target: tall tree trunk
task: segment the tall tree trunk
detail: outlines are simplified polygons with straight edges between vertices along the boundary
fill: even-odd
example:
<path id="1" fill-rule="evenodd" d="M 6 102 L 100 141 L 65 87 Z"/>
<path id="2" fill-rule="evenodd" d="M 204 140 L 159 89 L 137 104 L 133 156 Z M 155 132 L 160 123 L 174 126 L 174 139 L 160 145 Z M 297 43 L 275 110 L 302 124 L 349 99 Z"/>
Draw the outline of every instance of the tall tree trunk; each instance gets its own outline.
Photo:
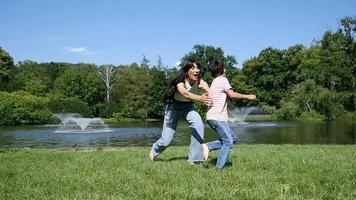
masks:
<path id="1" fill-rule="evenodd" d="M 110 95 L 112 87 L 116 82 L 113 82 L 112 77 L 113 79 L 114 72 L 113 74 L 114 68 L 114 66 L 110 65 L 105 65 L 99 70 L 99 74 L 103 81 L 106 87 L 106 101 L 109 102 L 110 102 Z"/>
<path id="2" fill-rule="evenodd" d="M 110 100 L 110 95 L 111 89 L 107 89 L 106 92 L 106 100 L 109 104 Z"/>

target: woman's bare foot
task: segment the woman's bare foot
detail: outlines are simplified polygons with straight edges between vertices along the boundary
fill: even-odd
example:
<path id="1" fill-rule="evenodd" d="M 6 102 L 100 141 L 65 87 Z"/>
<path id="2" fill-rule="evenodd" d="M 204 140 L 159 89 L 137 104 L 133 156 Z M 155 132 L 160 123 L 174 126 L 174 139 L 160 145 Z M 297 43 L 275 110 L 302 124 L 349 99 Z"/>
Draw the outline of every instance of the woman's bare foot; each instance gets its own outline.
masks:
<path id="1" fill-rule="evenodd" d="M 209 148 L 208 147 L 204 142 L 201 146 L 203 154 L 203 155 L 205 162 L 208 158 L 209 154 Z"/>
<path id="2" fill-rule="evenodd" d="M 191 161 L 188 161 L 188 164 L 193 165 L 195 165 L 195 162 Z"/>
<path id="3" fill-rule="evenodd" d="M 149 154 L 149 157 L 150 161 L 154 161 L 153 151 L 152 148 Z"/>

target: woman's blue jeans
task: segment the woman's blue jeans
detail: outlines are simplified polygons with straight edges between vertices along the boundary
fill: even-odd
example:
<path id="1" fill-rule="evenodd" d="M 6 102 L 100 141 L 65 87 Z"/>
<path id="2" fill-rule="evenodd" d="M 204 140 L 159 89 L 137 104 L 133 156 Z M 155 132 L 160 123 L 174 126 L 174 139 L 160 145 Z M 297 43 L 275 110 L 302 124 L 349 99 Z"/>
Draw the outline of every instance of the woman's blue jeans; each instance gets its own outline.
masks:
<path id="1" fill-rule="evenodd" d="M 219 138 L 220 139 L 207 143 L 209 150 L 209 151 L 214 150 L 220 149 L 219 157 L 218 157 L 216 165 L 217 168 L 222 168 L 225 164 L 227 162 L 230 151 L 233 147 L 233 144 L 236 143 L 237 139 L 236 135 L 231 133 L 232 132 L 228 124 L 228 122 L 213 120 L 207 120 L 208 125 L 218 134 Z"/>
<path id="2" fill-rule="evenodd" d="M 174 101 L 174 102 L 166 105 L 164 121 L 163 127 L 162 134 L 161 138 L 153 144 L 152 148 L 153 152 L 153 157 L 155 158 L 161 153 L 170 145 L 172 141 L 177 128 L 177 124 L 180 119 L 185 119 L 189 124 L 191 132 L 191 139 L 189 153 L 188 157 L 188 161 L 195 162 L 204 161 L 204 159 L 201 148 L 201 144 L 203 143 L 204 133 L 204 125 L 201 117 L 198 112 L 195 111 L 193 102 L 180 102 Z"/>

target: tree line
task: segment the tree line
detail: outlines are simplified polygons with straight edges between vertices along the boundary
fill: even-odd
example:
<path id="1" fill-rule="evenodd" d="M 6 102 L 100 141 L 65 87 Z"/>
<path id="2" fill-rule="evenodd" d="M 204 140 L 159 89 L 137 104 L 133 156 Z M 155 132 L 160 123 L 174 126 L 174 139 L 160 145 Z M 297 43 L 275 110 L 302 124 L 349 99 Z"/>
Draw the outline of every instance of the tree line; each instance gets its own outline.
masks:
<path id="1" fill-rule="evenodd" d="M 98 65 L 86 63 L 77 64 L 56 62 L 43 63 L 27 60 L 14 63 L 12 56 L 5 50 L 0 47 L 0 124 L 42 124 L 47 122 L 53 113 L 79 113 L 85 117 L 124 118 L 146 119 L 151 118 L 163 119 L 164 109 L 163 94 L 170 81 L 176 74 L 179 67 L 173 67 L 165 66 L 159 56 L 156 65 L 144 56 L 140 62 L 126 65 Z M 355 62 L 356 54 L 355 34 L 356 30 L 356 18 L 346 17 L 340 21 L 340 26 L 336 31 L 329 30 L 325 32 L 320 40 L 314 42 L 308 47 L 298 44 L 282 50 L 271 47 L 265 48 L 256 56 L 245 61 L 241 69 L 236 67 L 237 61 L 234 56 L 225 54 L 222 48 L 199 44 L 194 46 L 192 50 L 182 57 L 181 63 L 190 58 L 197 60 L 203 67 L 201 71 L 202 78 L 211 84 L 212 79 L 207 67 L 212 60 L 221 60 L 225 62 L 227 67 L 227 75 L 234 89 L 241 93 L 255 93 L 259 99 L 253 102 L 237 101 L 229 102 L 231 108 L 239 106 L 259 106 L 276 118 L 290 120 L 298 119 L 303 120 L 333 120 L 343 117 L 355 119 L 356 97 L 356 66 Z M 198 110 L 204 117 L 205 107 L 198 104 Z"/>

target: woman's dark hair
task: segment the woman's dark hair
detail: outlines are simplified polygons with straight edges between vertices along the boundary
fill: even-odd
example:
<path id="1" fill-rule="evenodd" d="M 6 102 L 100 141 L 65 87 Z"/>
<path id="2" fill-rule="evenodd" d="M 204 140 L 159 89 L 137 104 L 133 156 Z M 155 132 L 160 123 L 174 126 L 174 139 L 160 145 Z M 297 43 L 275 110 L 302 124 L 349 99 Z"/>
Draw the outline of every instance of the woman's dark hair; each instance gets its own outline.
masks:
<path id="1" fill-rule="evenodd" d="M 209 66 L 209 71 L 210 69 L 211 74 L 213 77 L 214 78 L 225 73 L 224 72 L 225 67 L 224 62 L 216 60 L 215 60 L 211 62 Z"/>
<path id="2" fill-rule="evenodd" d="M 175 78 L 171 81 L 169 86 L 166 90 L 163 99 L 165 103 L 169 103 L 173 101 L 174 97 L 174 93 L 178 90 L 177 89 L 176 85 L 181 82 L 184 82 L 186 78 L 186 75 L 189 69 L 191 69 L 195 63 L 200 70 L 200 64 L 195 61 L 196 60 L 190 59 L 184 62 L 184 63 L 178 72 L 178 73 Z M 200 73 L 199 75 L 198 84 L 200 83 Z"/>

